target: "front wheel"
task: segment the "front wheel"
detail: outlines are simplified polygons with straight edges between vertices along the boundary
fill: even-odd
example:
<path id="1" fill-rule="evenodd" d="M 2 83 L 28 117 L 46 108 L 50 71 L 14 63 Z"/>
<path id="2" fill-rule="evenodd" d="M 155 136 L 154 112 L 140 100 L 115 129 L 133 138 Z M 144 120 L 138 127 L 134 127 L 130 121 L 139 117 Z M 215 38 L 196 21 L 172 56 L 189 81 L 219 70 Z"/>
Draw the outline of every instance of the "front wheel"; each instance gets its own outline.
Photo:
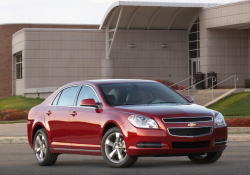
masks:
<path id="1" fill-rule="evenodd" d="M 192 156 L 188 156 L 189 159 L 194 162 L 197 163 L 201 164 L 212 163 L 216 161 L 221 157 L 222 153 L 223 152 L 215 152 L 211 153 L 207 153 L 203 155 Z"/>
<path id="2" fill-rule="evenodd" d="M 137 160 L 137 157 L 131 157 L 127 156 L 127 154 L 125 142 L 122 134 L 119 128 L 117 127 L 113 127 L 115 128 L 112 128 L 106 132 L 103 138 L 102 143 L 101 150 L 102 148 L 102 155 L 106 163 L 110 166 L 119 168 L 132 166 Z"/>

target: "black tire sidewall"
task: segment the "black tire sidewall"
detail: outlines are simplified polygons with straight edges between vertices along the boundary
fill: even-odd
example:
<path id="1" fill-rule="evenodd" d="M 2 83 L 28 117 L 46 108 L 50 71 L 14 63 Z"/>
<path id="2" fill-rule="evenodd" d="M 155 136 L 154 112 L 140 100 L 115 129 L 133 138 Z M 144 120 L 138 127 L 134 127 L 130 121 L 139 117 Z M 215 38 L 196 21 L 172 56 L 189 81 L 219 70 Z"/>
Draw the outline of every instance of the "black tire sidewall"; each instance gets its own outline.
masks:
<path id="1" fill-rule="evenodd" d="M 137 158 L 136 157 L 132 157 L 126 156 L 126 157 L 122 162 L 118 163 L 114 163 L 110 161 L 106 155 L 105 148 L 105 142 L 108 136 L 113 133 L 116 132 L 118 132 L 122 134 L 119 128 L 118 127 L 114 127 L 110 129 L 104 134 L 104 137 L 103 137 L 101 146 L 102 156 L 105 161 L 109 166 L 118 168 L 130 166 L 130 162 L 138 160 L 137 159 Z M 131 165 L 134 164 L 133 162 Z M 136 159 L 136 160 L 134 160 L 132 159 Z"/>
<path id="2" fill-rule="evenodd" d="M 189 159 L 194 162 L 200 164 L 212 163 L 216 161 L 221 157 L 222 153 L 223 152 L 215 152 L 211 153 L 206 153 L 208 154 L 205 158 L 201 159 L 199 159 L 194 156 L 188 156 Z"/>
<path id="3" fill-rule="evenodd" d="M 50 149 L 48 141 L 47 135 L 44 129 L 39 129 L 36 133 L 33 139 L 33 148 L 35 156 L 35 158 L 38 164 L 40 165 L 44 165 L 46 161 L 47 162 L 48 161 L 50 152 Z M 44 136 L 45 140 L 46 152 L 44 160 L 41 162 L 37 159 L 36 154 L 35 147 L 35 143 L 37 136 L 37 135 L 41 134 Z"/>

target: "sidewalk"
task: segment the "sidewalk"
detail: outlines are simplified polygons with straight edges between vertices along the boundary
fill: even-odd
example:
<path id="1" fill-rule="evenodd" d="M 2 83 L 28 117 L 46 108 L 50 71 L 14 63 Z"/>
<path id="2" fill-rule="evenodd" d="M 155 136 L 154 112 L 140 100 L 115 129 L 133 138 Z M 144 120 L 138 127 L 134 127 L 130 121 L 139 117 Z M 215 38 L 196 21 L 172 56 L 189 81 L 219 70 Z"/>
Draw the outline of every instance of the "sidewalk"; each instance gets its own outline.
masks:
<path id="1" fill-rule="evenodd" d="M 14 137 L 27 136 L 27 123 L 15 123 L 11 124 L 0 124 L 0 137 Z"/>
<path id="2" fill-rule="evenodd" d="M 27 124 L 25 123 L 16 123 L 14 124 L 0 124 L 0 143 L 28 143 L 27 136 Z M 235 128 L 230 127 L 228 130 L 230 134 L 228 136 L 228 141 L 250 141 L 250 127 L 245 127 L 247 128 L 239 127 Z M 242 134 L 239 132 L 243 132 Z M 236 132 L 235 133 L 235 134 L 232 133 Z"/>

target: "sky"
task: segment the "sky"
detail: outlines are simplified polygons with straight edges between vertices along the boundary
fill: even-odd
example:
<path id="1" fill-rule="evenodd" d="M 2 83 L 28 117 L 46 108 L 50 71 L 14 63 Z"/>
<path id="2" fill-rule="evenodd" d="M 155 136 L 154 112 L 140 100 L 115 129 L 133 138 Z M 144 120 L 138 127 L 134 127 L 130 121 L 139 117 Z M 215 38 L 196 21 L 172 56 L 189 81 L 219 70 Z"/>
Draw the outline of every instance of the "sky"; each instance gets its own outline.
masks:
<path id="1" fill-rule="evenodd" d="M 107 10 L 111 4 L 118 0 L 0 0 L 0 24 L 13 23 L 43 23 L 66 24 L 100 24 Z M 236 2 L 240 0 L 151 0 L 150 1 L 161 2 L 180 2 L 201 3 L 199 2 L 208 3 L 225 3 Z M 149 1 L 149 0 L 135 0 L 138 1 Z M 126 0 L 129 1 L 136 1 L 134 0 Z"/>

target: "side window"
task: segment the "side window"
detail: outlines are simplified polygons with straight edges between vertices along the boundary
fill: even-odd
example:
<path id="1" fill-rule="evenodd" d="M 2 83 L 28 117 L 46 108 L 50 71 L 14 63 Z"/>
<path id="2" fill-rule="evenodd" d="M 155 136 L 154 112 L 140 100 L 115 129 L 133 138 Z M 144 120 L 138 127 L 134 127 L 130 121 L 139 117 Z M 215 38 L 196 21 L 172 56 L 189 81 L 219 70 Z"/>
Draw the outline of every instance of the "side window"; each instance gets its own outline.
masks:
<path id="1" fill-rule="evenodd" d="M 58 94 L 54 100 L 52 104 L 53 105 L 57 105 L 59 97 L 60 97 L 61 93 L 62 92 L 58 93 Z"/>
<path id="2" fill-rule="evenodd" d="M 98 98 L 95 93 L 93 89 L 92 88 L 87 86 L 84 86 L 82 87 L 77 100 L 76 106 L 80 106 L 81 101 L 85 99 L 89 99 L 91 98 L 95 100 L 95 102 L 99 102 Z"/>
<path id="3" fill-rule="evenodd" d="M 60 106 L 71 106 L 73 105 L 73 101 L 75 97 L 77 91 L 79 87 L 80 86 L 75 86 L 73 87 L 72 87 L 65 89 L 61 92 L 61 95 L 59 99 L 58 104 Z"/>

